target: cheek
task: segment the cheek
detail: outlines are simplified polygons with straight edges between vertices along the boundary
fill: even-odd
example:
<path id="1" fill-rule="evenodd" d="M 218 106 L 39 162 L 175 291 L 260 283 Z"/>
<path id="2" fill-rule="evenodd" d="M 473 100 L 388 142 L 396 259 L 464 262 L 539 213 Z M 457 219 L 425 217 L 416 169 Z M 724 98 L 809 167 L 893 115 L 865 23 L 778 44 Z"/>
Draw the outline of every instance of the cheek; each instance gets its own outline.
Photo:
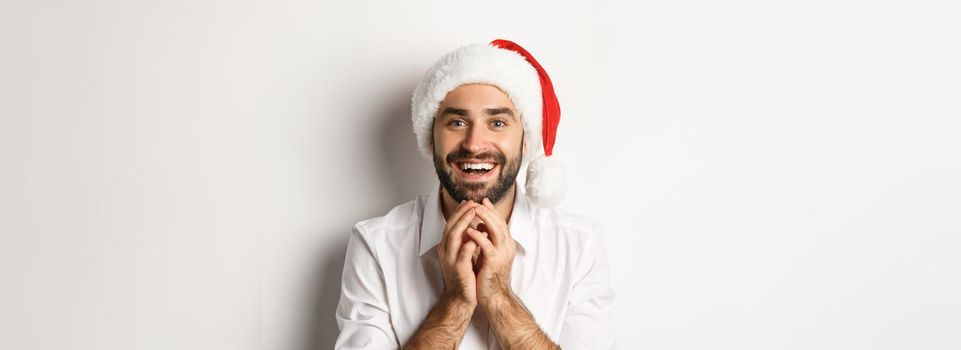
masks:
<path id="1" fill-rule="evenodd" d="M 434 149 L 437 150 L 443 151 L 446 153 L 456 149 L 459 141 L 457 133 L 446 132 L 442 130 L 434 131 Z"/>
<path id="2" fill-rule="evenodd" d="M 451 151 L 445 143 L 445 139 L 442 137 L 438 137 L 440 138 L 435 138 L 433 144 L 432 149 L 435 155 L 441 157 L 439 158 L 444 159 Z"/>
<path id="3" fill-rule="evenodd" d="M 523 152 L 526 147 L 524 140 L 524 135 L 523 130 L 515 130 L 505 143 L 506 143 L 505 148 L 511 150 L 512 153 L 517 152 Z"/>
<path id="4" fill-rule="evenodd" d="M 519 137 L 516 139 L 505 140 L 497 142 L 498 147 L 507 157 L 517 156 L 521 154 L 526 146 L 524 145 L 523 141 Z"/>

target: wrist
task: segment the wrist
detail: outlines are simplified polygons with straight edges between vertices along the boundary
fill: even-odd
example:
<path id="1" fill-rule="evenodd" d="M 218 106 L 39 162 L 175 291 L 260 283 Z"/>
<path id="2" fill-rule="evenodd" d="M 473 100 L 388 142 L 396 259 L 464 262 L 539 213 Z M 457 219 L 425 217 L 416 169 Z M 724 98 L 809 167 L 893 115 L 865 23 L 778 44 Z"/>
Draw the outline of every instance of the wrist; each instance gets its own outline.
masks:
<path id="1" fill-rule="evenodd" d="M 461 310 L 469 310 L 472 312 L 477 305 L 477 300 L 473 298 L 469 298 L 459 294 L 450 292 L 444 292 L 441 296 L 440 301 L 446 305 L 450 308 Z"/>
<path id="2" fill-rule="evenodd" d="M 509 307 L 510 305 L 515 299 L 513 292 L 509 289 L 505 288 L 506 289 L 498 289 L 487 295 L 479 299 L 478 303 L 485 311 L 489 313 Z"/>

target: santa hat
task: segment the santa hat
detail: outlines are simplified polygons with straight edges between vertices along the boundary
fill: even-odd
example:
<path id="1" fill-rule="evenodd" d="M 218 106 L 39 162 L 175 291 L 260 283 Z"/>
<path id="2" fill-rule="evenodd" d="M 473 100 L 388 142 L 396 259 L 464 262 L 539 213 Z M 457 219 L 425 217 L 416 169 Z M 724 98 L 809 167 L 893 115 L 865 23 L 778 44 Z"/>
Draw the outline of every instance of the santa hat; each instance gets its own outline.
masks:
<path id="1" fill-rule="evenodd" d="M 549 77 L 544 69 L 524 48 L 510 41 L 497 39 L 488 44 L 472 44 L 457 49 L 440 58 L 428 71 L 414 92 L 412 99 L 412 124 L 422 156 L 432 160 L 433 152 L 430 144 L 434 117 L 440 104 L 449 92 L 461 85 L 475 83 L 495 85 L 506 93 L 520 114 L 525 133 L 526 152 L 523 156 L 523 165 L 528 165 L 526 188 L 527 195 L 534 204 L 543 207 L 553 207 L 563 198 L 566 188 L 563 166 L 551 157 L 560 115 L 560 108 Z"/>

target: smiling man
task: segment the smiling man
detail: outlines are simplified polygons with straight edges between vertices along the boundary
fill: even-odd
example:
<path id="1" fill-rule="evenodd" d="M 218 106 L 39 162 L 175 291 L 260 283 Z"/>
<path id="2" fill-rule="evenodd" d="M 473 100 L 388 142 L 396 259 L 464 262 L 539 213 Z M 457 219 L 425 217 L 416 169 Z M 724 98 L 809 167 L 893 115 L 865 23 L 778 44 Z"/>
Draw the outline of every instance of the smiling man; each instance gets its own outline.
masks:
<path id="1" fill-rule="evenodd" d="M 550 159 L 560 112 L 548 75 L 527 51 L 511 41 L 496 40 L 488 44 L 467 45 L 444 56 L 433 65 L 415 91 L 412 100 L 412 123 L 422 155 L 432 160 L 440 183 L 430 192 L 394 208 L 385 215 L 356 223 L 350 236 L 336 318 L 340 331 L 335 347 L 339 349 L 608 349 L 613 347 L 613 293 L 599 224 L 555 207 L 563 194 L 562 169 Z M 515 186 L 518 173 L 523 166 L 528 166 L 526 192 Z"/>

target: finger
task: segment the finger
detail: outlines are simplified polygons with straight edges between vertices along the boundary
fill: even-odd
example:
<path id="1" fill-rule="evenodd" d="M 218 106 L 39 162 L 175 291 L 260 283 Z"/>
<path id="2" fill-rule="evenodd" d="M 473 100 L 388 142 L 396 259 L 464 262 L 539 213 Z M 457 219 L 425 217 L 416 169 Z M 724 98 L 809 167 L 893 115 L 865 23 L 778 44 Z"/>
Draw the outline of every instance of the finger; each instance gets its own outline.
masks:
<path id="1" fill-rule="evenodd" d="M 482 222 L 475 214 L 475 218 L 471 221 L 470 226 L 472 228 L 473 228 L 477 229 L 479 224 L 483 223 Z"/>
<path id="2" fill-rule="evenodd" d="M 465 205 L 465 200 L 464 202 L 463 200 L 459 202 L 457 207 L 455 208 L 455 212 L 451 216 L 451 218 L 459 217 Z M 449 219 L 445 224 L 443 231 L 445 233 L 447 232 L 451 222 Z M 444 236 L 441 237 L 441 242 L 443 242 L 447 238 Z"/>
<path id="3" fill-rule="evenodd" d="M 460 202 L 457 210 L 447 221 L 444 228 L 443 234 L 441 238 L 440 244 L 443 249 L 445 249 L 448 247 L 448 243 L 449 233 L 452 227 L 472 206 L 470 201 L 465 200 Z M 456 254 L 456 251 L 452 252 L 448 251 L 447 254 Z"/>
<path id="4" fill-rule="evenodd" d="M 472 240 L 471 242 L 475 242 L 481 249 L 482 254 L 487 257 L 491 258 L 497 255 L 497 250 L 493 243 L 479 231 L 469 228 L 468 228 L 466 232 L 470 236 Z"/>
<path id="5" fill-rule="evenodd" d="M 506 224 L 499 214 L 493 210 L 484 206 L 477 206 L 475 209 L 476 214 L 485 224 L 489 232 L 490 239 L 495 245 L 499 245 L 507 239 L 510 239 Z"/>
<path id="6" fill-rule="evenodd" d="M 457 258 L 458 250 L 463 242 L 463 233 L 475 216 L 475 210 L 468 210 L 453 226 L 448 233 L 447 247 L 448 249 L 449 259 L 453 260 Z"/>
<path id="7" fill-rule="evenodd" d="M 453 215 L 449 218 L 445 227 L 445 231 L 449 230 L 453 223 L 455 223 L 462 215 L 468 211 L 472 207 L 477 205 L 471 201 L 464 200 L 458 205 L 457 209 Z"/>
<path id="8" fill-rule="evenodd" d="M 478 245 L 473 241 L 468 241 L 461 246 L 455 264 L 459 265 L 464 263 L 470 264 L 475 251 Z"/>
<path id="9" fill-rule="evenodd" d="M 463 231 L 475 217 L 473 210 L 468 210 L 456 221 L 452 222 L 452 225 L 445 235 L 447 239 L 444 243 L 447 253 L 446 258 L 453 264 L 456 260 L 460 249 L 464 243 Z"/>
<path id="10" fill-rule="evenodd" d="M 487 207 L 483 205 L 480 205 L 475 209 L 476 217 L 483 222 L 484 229 L 488 234 L 488 239 L 492 241 L 495 245 L 499 245 L 500 238 L 499 234 L 500 234 L 499 224 L 497 222 L 499 218 L 499 215 L 491 215 L 491 210 Z"/>
<path id="11" fill-rule="evenodd" d="M 495 208 L 493 204 L 489 199 L 485 197 L 482 202 L 483 205 L 491 209 L 493 209 Z"/>

